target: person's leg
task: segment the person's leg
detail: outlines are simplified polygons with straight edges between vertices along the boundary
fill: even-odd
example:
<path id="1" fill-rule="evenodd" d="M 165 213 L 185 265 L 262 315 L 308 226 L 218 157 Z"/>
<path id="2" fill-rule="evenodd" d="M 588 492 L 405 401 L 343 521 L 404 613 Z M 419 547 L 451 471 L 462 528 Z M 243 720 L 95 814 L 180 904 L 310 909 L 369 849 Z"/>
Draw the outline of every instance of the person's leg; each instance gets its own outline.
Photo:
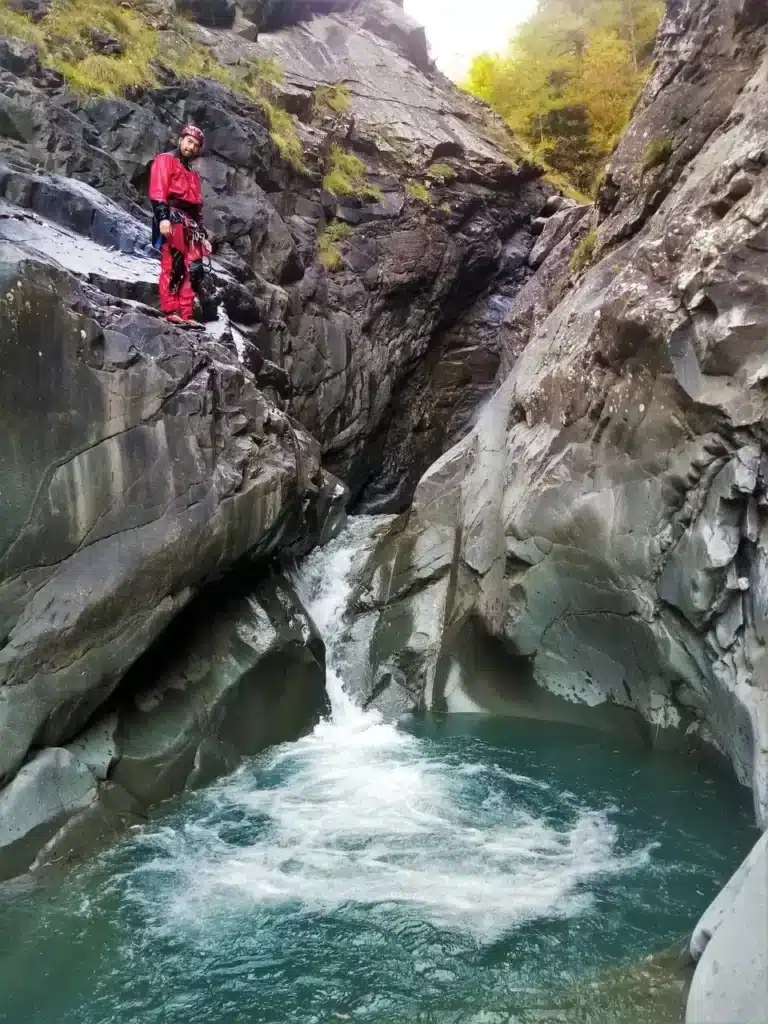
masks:
<path id="1" fill-rule="evenodd" d="M 160 307 L 163 313 L 167 315 L 180 313 L 178 292 L 171 291 L 171 282 L 173 261 L 171 247 L 166 240 L 161 249 L 159 286 L 160 302 Z"/>
<path id="2" fill-rule="evenodd" d="M 190 264 L 195 260 L 202 259 L 202 250 L 199 245 L 189 244 L 185 249 L 185 276 L 179 294 L 179 310 L 180 314 L 184 319 L 191 320 L 194 318 L 194 307 L 196 294 L 190 282 L 189 269 Z"/>

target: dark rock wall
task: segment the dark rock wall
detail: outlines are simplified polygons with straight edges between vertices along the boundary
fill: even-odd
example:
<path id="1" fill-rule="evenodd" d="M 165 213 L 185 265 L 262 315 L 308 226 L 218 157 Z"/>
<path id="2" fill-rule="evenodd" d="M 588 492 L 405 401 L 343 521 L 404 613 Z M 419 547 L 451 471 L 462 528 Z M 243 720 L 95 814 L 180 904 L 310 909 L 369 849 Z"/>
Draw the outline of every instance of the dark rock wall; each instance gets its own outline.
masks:
<path id="1" fill-rule="evenodd" d="M 0 40 L 0 425 L 6 441 L 0 449 L 0 766 L 5 874 L 27 864 L 44 841 L 64 850 L 72 816 L 82 837 L 108 830 L 148 804 L 231 765 L 245 752 L 219 720 L 258 715 L 269 693 L 258 679 L 276 676 L 275 695 L 306 676 L 303 651 L 273 653 L 269 673 L 245 672 L 210 722 L 201 722 L 198 704 L 220 686 L 210 673 L 192 677 L 172 711 L 161 694 L 140 713 L 127 711 L 133 668 L 210 582 L 247 561 L 259 575 L 268 559 L 303 552 L 336 529 L 349 498 L 362 509 L 404 509 L 424 468 L 470 427 L 478 405 L 490 395 L 504 354 L 499 325 L 532 270 L 533 221 L 552 192 L 486 107 L 458 93 L 431 65 L 423 31 L 389 0 L 318 4 L 189 3 L 175 5 L 199 23 L 190 29 L 226 65 L 271 56 L 286 70 L 278 98 L 297 114 L 307 171 L 299 172 L 282 161 L 262 107 L 212 81 L 183 81 L 164 71 L 161 86 L 123 98 L 79 97 L 24 42 Z M 146 190 L 152 158 L 173 146 L 178 128 L 189 120 L 205 129 L 208 144 L 200 163 L 222 304 L 219 319 L 197 333 L 170 327 L 157 315 L 156 256 L 150 246 Z M 321 188 L 333 142 L 358 155 L 380 198 L 336 197 Z M 260 743 L 287 737 L 319 713 L 317 673 L 310 665 L 305 717 L 258 733 Z M 317 258 L 317 238 L 334 219 L 348 224 L 348 237 L 338 243 L 340 267 L 331 273 Z M 344 85 L 350 108 L 341 113 L 322 108 L 319 85 Z M 74 750 L 84 730 L 109 757 L 95 766 Z M 166 0 L 145 4 L 162 34 L 175 12 Z M 428 169 L 435 160 L 450 168 L 429 186 Z"/>

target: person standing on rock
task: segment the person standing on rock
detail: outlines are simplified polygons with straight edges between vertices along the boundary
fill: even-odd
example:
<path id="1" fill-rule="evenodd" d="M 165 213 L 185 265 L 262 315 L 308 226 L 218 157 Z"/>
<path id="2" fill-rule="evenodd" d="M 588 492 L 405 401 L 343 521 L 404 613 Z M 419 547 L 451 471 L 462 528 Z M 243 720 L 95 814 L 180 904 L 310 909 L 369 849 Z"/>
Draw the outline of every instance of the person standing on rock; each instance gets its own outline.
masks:
<path id="1" fill-rule="evenodd" d="M 160 306 L 169 321 L 186 325 L 193 322 L 195 296 L 204 275 L 203 258 L 211 254 L 212 248 L 202 224 L 203 197 L 200 176 L 189 164 L 198 156 L 204 144 L 204 133 L 198 128 L 188 124 L 182 129 L 176 151 L 159 154 L 152 163 L 149 196 L 154 210 L 153 243 L 161 252 L 161 265 L 159 281 Z"/>

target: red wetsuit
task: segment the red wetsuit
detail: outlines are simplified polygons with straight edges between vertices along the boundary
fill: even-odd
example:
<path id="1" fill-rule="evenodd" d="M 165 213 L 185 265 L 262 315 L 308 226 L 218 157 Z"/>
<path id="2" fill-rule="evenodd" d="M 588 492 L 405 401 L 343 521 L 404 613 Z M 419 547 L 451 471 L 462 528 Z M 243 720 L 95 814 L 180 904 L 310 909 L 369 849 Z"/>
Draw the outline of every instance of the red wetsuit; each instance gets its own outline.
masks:
<path id="1" fill-rule="evenodd" d="M 193 317 L 195 294 L 189 278 L 189 263 L 203 258 L 202 242 L 205 236 L 201 224 L 203 201 L 200 176 L 176 153 L 159 154 L 152 163 L 149 193 L 157 222 L 168 218 L 172 224 L 171 234 L 161 244 L 161 266 L 159 284 L 161 310 L 167 314 L 176 314 L 187 320 Z M 177 288 L 172 288 L 173 250 L 181 251 L 184 261 L 184 276 Z"/>

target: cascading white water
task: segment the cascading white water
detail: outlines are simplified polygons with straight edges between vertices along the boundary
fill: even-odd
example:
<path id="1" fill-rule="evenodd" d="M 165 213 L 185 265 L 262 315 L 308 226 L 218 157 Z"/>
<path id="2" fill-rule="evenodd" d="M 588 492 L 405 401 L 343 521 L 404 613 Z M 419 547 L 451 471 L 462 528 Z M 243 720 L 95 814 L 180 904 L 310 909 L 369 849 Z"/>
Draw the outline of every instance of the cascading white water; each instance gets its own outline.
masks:
<path id="1" fill-rule="evenodd" d="M 616 851 L 616 830 L 607 812 L 578 807 L 567 792 L 547 795 L 567 825 L 533 814 L 514 795 L 546 784 L 506 771 L 496 764 L 479 765 L 439 750 L 388 722 L 375 710 L 364 711 L 346 694 L 336 653 L 349 595 L 349 578 L 361 544 L 376 526 L 374 518 L 355 520 L 337 540 L 310 555 L 296 573 L 296 587 L 326 644 L 328 693 L 333 712 L 308 737 L 272 752 L 259 765 L 258 775 L 250 765 L 209 793 L 210 814 L 196 823 L 192 848 L 181 850 L 177 832 L 168 853 L 188 858 L 195 890 L 178 893 L 177 910 L 195 915 L 227 893 L 262 904 L 296 902 L 311 910 L 327 909 L 351 904 L 406 904 L 431 924 L 457 929 L 487 942 L 523 921 L 576 914 L 591 901 L 581 884 L 597 875 L 628 870 L 647 860 L 647 849 L 619 856 Z M 230 817 L 233 807 L 265 823 L 257 839 L 235 853 L 214 822 Z"/>

